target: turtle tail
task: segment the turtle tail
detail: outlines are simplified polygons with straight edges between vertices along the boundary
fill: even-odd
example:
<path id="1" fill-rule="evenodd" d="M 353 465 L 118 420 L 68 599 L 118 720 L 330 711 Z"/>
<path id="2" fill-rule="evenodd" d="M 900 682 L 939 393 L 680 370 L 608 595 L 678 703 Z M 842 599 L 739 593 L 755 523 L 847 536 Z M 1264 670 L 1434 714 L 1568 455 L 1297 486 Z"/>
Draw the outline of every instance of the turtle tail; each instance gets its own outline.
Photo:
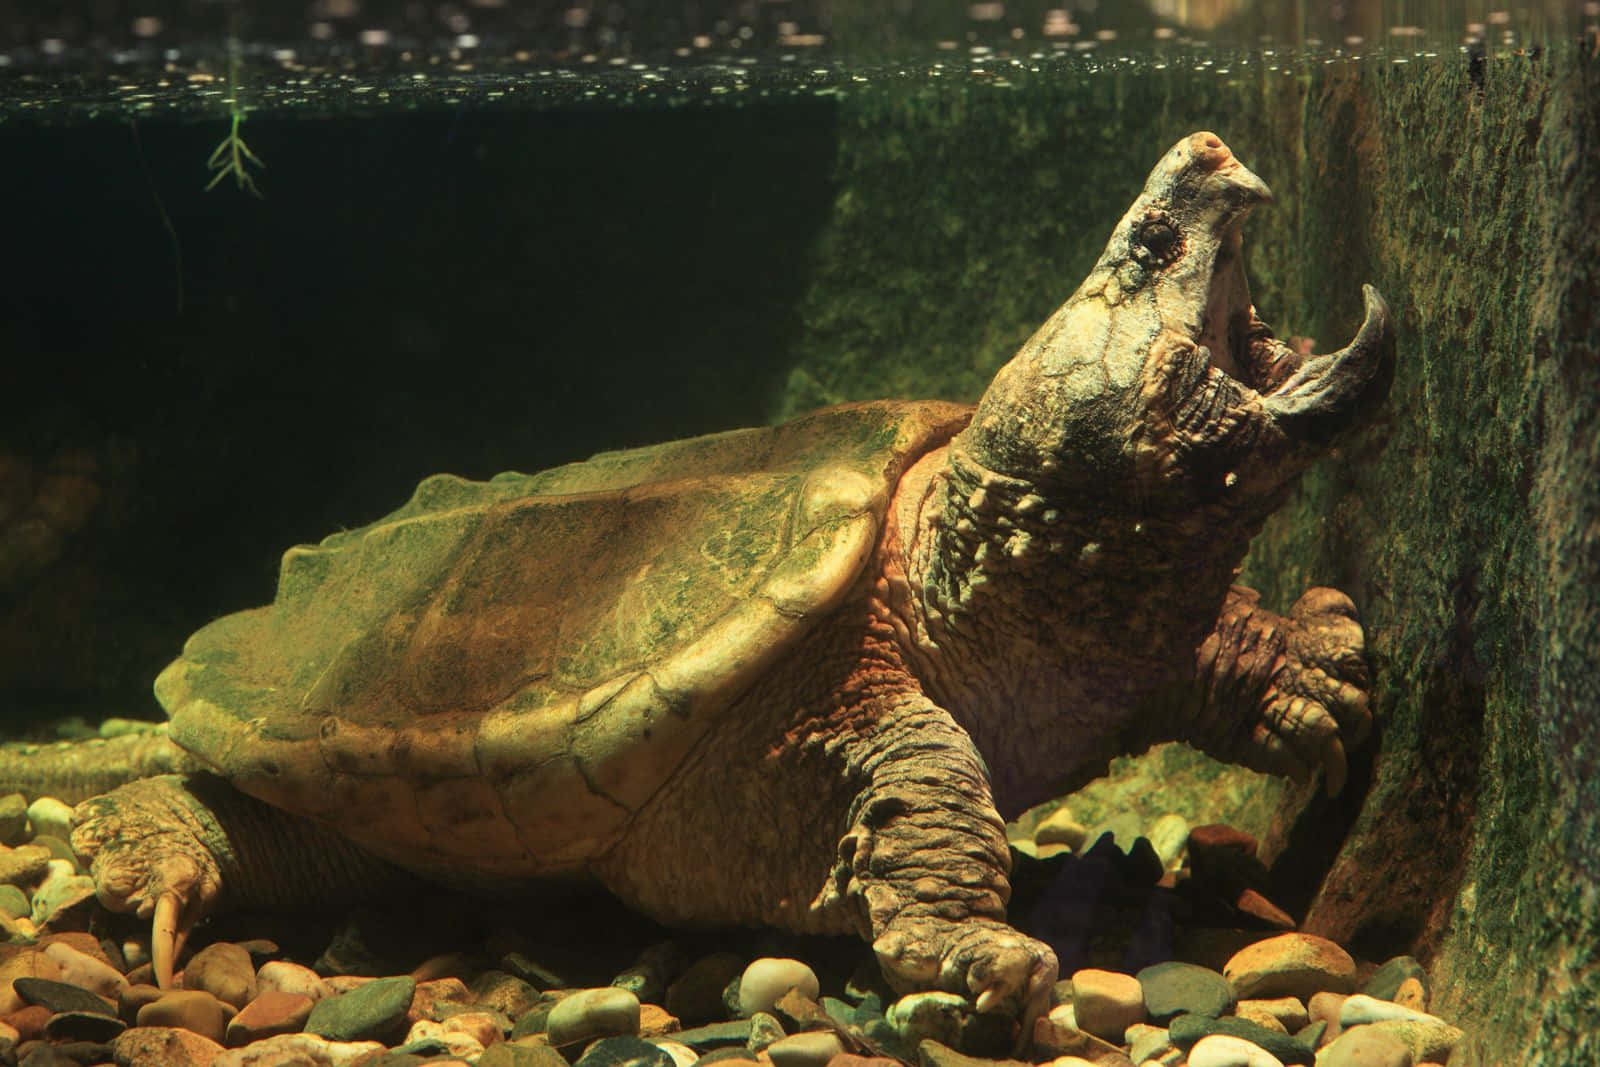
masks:
<path id="1" fill-rule="evenodd" d="M 42 744 L 8 743 L 0 746 L 0 795 L 19 791 L 31 799 L 47 794 L 71 805 L 129 782 L 166 773 L 184 773 L 201 769 L 201 763 L 170 740 L 165 723 L 151 729 L 112 737 Z"/>

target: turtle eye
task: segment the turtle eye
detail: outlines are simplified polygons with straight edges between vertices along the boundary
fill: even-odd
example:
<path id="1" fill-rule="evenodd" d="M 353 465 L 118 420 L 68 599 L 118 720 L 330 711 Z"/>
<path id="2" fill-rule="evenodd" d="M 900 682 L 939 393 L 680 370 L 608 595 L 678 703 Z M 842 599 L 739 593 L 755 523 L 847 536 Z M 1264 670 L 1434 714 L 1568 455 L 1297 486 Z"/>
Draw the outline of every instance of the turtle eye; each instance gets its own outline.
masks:
<path id="1" fill-rule="evenodd" d="M 1156 260 L 1164 263 L 1171 261 L 1177 248 L 1179 237 L 1177 230 L 1170 221 L 1160 218 L 1145 221 L 1140 227 L 1137 234 L 1137 240 Z"/>

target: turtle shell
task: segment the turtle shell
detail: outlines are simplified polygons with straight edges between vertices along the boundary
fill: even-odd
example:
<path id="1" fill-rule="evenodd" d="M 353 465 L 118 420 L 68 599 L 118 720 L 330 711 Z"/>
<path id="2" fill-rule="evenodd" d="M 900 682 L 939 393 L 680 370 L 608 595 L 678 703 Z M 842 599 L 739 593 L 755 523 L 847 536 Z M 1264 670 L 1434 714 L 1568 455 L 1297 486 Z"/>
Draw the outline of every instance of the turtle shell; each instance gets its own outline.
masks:
<path id="1" fill-rule="evenodd" d="M 402 867 L 455 883 L 495 887 L 573 869 L 607 849 L 726 708 L 847 594 L 871 557 L 894 486 L 915 458 L 943 444 L 966 423 L 971 409 L 951 404 L 881 402 L 828 409 L 780 426 L 734 431 L 595 457 L 533 475 L 506 473 L 481 483 L 442 474 L 423 481 L 407 505 L 372 524 L 286 551 L 273 604 L 221 618 L 198 631 L 155 684 L 176 741 L 244 791 L 272 804 L 319 820 Z"/>

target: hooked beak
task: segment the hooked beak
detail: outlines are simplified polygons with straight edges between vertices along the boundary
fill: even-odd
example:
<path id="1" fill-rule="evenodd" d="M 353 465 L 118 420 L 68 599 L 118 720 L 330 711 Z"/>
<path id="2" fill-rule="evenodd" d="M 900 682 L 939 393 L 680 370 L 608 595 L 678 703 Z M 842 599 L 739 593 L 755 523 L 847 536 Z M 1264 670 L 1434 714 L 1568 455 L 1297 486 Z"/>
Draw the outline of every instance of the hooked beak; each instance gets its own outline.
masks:
<path id="1" fill-rule="evenodd" d="M 1390 313 L 1387 304 L 1374 287 L 1363 284 L 1365 319 L 1355 338 L 1342 350 L 1309 358 L 1274 390 L 1263 396 L 1263 407 L 1281 424 L 1295 429 L 1301 436 L 1321 440 L 1332 436 L 1353 418 L 1359 407 L 1357 400 L 1379 375 L 1381 369 L 1392 361 L 1393 336 L 1389 326 Z"/>

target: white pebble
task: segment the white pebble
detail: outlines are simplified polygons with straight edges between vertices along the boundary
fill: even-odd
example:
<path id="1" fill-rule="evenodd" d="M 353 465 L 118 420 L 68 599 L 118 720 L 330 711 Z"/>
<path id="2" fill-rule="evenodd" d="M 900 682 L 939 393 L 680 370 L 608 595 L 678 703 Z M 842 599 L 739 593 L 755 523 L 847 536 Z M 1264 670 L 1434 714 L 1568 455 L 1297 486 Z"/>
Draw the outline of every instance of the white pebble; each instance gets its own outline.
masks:
<path id="1" fill-rule="evenodd" d="M 27 809 L 27 815 L 34 835 L 49 835 L 65 841 L 70 839 L 72 812 L 72 807 L 53 797 L 41 796 L 32 802 Z"/>
<path id="2" fill-rule="evenodd" d="M 763 957 L 752 961 L 743 972 L 739 987 L 739 1014 L 744 1018 L 759 1012 L 770 1012 L 778 1001 L 793 988 L 798 988 L 803 995 L 815 999 L 820 995 L 820 984 L 814 972 L 807 964 L 795 959 Z"/>
<path id="3" fill-rule="evenodd" d="M 44 947 L 44 954 L 54 960 L 60 967 L 59 980 L 91 991 L 105 997 L 116 999 L 129 985 L 126 978 L 114 968 L 98 959 L 63 942 L 55 941 Z"/>
<path id="4" fill-rule="evenodd" d="M 1191 1048 L 1186 1062 L 1189 1067 L 1284 1067 L 1282 1061 L 1257 1045 L 1243 1039 L 1229 1035 L 1213 1034 L 1202 1038 Z"/>
<path id="5" fill-rule="evenodd" d="M 1435 1016 L 1388 1001 L 1363 994 L 1356 994 L 1348 997 L 1340 1007 L 1339 1020 L 1341 1027 L 1345 1027 L 1388 1020 L 1405 1020 L 1431 1022 L 1444 1022 Z"/>
<path id="6" fill-rule="evenodd" d="M 426 1019 L 420 1019 L 410 1028 L 404 1040 L 405 1044 L 432 1040 L 444 1045 L 450 1055 L 462 1058 L 476 1057 L 483 1053 L 484 1045 L 470 1034 L 451 1029 L 441 1023 Z"/>
<path id="7" fill-rule="evenodd" d="M 265 962 L 257 971 L 257 984 L 258 994 L 273 991 L 305 995 L 314 1002 L 332 994 L 327 982 L 308 967 L 288 961 Z"/>
<path id="8" fill-rule="evenodd" d="M 547 1033 L 551 1045 L 562 1046 L 612 1036 L 636 1036 L 640 1030 L 641 1004 L 633 992 L 615 987 L 603 987 L 582 990 L 565 997 L 552 1008 L 547 1021 Z"/>
<path id="9" fill-rule="evenodd" d="M 822 1030 L 800 1033 L 786 1037 L 769 1045 L 765 1052 L 775 1067 L 824 1067 L 833 1057 L 845 1052 L 841 1039 L 831 1031 Z"/>
<path id="10" fill-rule="evenodd" d="M 336 1042 L 305 1033 L 278 1035 L 254 1042 L 241 1048 L 222 1050 L 211 1063 L 213 1067 L 267 1067 L 291 1063 L 308 1063 L 333 1067 L 346 1067 L 360 1059 L 385 1052 L 384 1046 L 376 1041 Z"/>
<path id="11" fill-rule="evenodd" d="M 668 1040 L 659 1040 L 655 1042 L 657 1047 L 671 1056 L 676 1067 L 691 1067 L 700 1058 L 700 1054 L 690 1047 L 680 1042 Z"/>

